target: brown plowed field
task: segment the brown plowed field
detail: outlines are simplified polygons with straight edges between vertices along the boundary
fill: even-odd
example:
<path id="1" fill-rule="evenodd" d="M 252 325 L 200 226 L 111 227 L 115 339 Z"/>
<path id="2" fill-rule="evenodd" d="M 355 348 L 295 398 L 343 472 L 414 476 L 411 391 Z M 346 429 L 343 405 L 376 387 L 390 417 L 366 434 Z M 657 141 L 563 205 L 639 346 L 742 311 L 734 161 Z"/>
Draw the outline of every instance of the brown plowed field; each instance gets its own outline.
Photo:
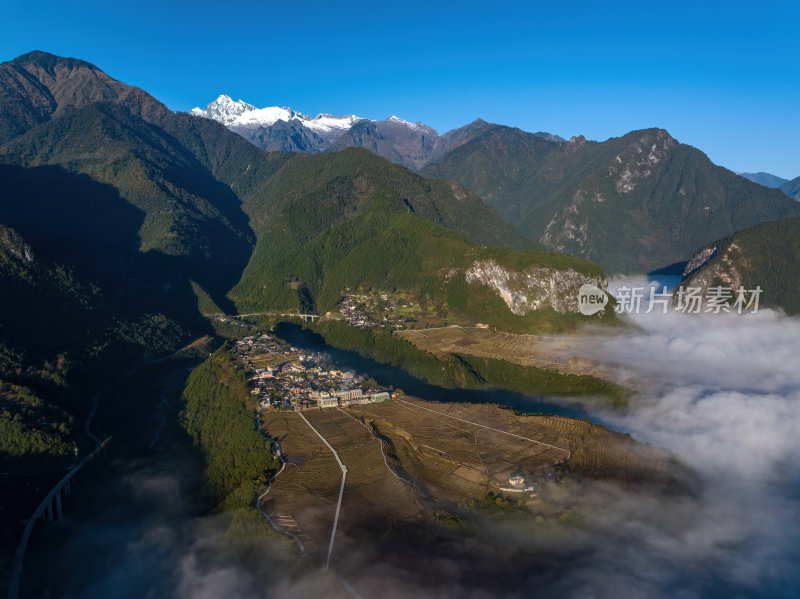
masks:
<path id="1" fill-rule="evenodd" d="M 439 355 L 454 353 L 466 354 L 506 361 L 524 366 L 553 370 L 567 374 L 590 375 L 606 379 L 615 379 L 614 372 L 591 361 L 573 356 L 579 338 L 575 336 L 545 336 L 521 335 L 471 327 L 448 327 L 399 331 L 395 333 L 410 342 L 420 349 Z"/>

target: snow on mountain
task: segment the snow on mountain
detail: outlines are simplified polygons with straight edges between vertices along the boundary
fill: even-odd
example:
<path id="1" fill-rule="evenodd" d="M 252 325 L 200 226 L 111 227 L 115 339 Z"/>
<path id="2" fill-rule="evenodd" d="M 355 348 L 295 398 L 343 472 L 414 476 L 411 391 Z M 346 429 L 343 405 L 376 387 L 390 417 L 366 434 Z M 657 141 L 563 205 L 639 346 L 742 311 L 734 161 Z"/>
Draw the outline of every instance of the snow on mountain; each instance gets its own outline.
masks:
<path id="1" fill-rule="evenodd" d="M 196 107 L 191 110 L 191 114 L 215 120 L 240 133 L 247 134 L 260 127 L 271 127 L 279 121 L 297 121 L 304 126 L 330 143 L 347 131 L 359 121 L 368 120 L 354 115 L 336 116 L 329 114 L 320 114 L 312 118 L 287 107 L 272 107 L 258 108 L 242 100 L 234 101 L 228 96 L 223 94 L 204 108 Z M 430 128 L 421 123 L 412 123 L 396 116 L 392 116 L 384 122 L 405 127 L 415 131 L 426 131 Z"/>
<path id="2" fill-rule="evenodd" d="M 321 114 L 313 119 L 304 120 L 303 125 L 314 131 L 319 135 L 327 138 L 334 139 L 351 128 L 357 122 L 363 119 L 354 115 L 348 115 L 339 117 L 328 114 Z"/>
<path id="3" fill-rule="evenodd" d="M 309 118 L 290 108 L 282 107 L 272 107 L 258 108 L 242 100 L 234 101 L 229 96 L 222 94 L 214 101 L 208 104 L 205 109 L 198 107 L 192 109 L 191 114 L 215 120 L 229 127 L 256 127 L 260 126 L 269 127 L 280 121 L 288 121 L 294 119 L 305 121 Z"/>
<path id="4" fill-rule="evenodd" d="M 330 141 L 334 139 L 351 128 L 355 123 L 363 119 L 354 115 L 338 116 L 327 114 L 320 114 L 313 118 L 307 116 L 288 107 L 270 107 L 258 108 L 242 100 L 234 101 L 228 96 L 223 94 L 204 108 L 197 107 L 191 110 L 191 114 L 215 120 L 240 133 L 247 132 L 262 127 L 271 127 L 279 121 L 289 122 L 295 120 L 318 135 Z"/>
<path id="5" fill-rule="evenodd" d="M 282 107 L 266 107 L 260 109 L 256 108 L 244 112 L 235 118 L 231 125 L 250 127 L 266 126 L 271 126 L 280 121 L 284 121 L 297 120 L 304 121 L 308 118 L 290 108 Z"/>
<path id="6" fill-rule="evenodd" d="M 224 93 L 204 108 L 197 107 L 190 111 L 193 115 L 216 120 L 259 147 L 268 151 L 309 152 L 339 151 L 351 147 L 363 147 L 394 162 L 415 170 L 421 168 L 432 156 L 444 154 L 450 146 L 449 141 L 451 136 L 440 139 L 436 131 L 422 122 L 411 122 L 394 115 L 384 120 L 366 119 L 352 114 L 341 116 L 323 113 L 312 118 L 288 107 L 269 107 L 259 108 L 242 100 L 235 101 Z"/>
<path id="7" fill-rule="evenodd" d="M 393 115 L 386 121 L 390 123 L 404 126 L 415 130 L 428 129 L 430 128 L 422 123 L 413 123 Z"/>
<path id="8" fill-rule="evenodd" d="M 196 107 L 191 110 L 191 114 L 215 120 L 227 126 L 232 124 L 242 115 L 247 112 L 257 110 L 256 107 L 241 100 L 234 102 L 228 95 L 220 95 L 217 99 L 207 105 L 206 109 Z"/>
<path id="9" fill-rule="evenodd" d="M 235 101 L 224 93 L 204 108 L 197 107 L 191 110 L 191 114 L 218 121 L 257 146 L 268 151 L 310 152 L 340 151 L 350 147 L 363 147 L 398 164 L 417 170 L 454 148 L 470 140 L 491 125 L 481 120 L 439 136 L 435 130 L 422 122 L 411 122 L 394 115 L 384 120 L 365 119 L 352 114 L 341 116 L 322 113 L 313 118 L 287 107 L 278 106 L 259 108 L 242 100 Z M 560 143 L 564 139 L 547 133 L 535 133 L 542 137 Z"/>

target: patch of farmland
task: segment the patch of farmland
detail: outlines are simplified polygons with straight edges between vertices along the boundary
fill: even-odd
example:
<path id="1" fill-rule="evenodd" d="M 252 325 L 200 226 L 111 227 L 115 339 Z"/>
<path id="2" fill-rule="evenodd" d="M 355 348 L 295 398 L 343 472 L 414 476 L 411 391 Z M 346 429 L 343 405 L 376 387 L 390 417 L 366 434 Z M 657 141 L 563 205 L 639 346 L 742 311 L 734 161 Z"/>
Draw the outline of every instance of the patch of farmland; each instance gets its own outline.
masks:
<path id="1" fill-rule="evenodd" d="M 560 336 L 545 336 L 523 335 L 470 327 L 446 327 L 438 328 L 398 331 L 397 334 L 421 349 L 437 355 L 452 353 L 460 353 L 501 360 L 524 366 L 553 370 L 567 374 L 590 375 L 602 378 L 614 378 L 614 373 L 588 360 L 566 356 L 572 353 L 577 337 L 568 335 Z"/>

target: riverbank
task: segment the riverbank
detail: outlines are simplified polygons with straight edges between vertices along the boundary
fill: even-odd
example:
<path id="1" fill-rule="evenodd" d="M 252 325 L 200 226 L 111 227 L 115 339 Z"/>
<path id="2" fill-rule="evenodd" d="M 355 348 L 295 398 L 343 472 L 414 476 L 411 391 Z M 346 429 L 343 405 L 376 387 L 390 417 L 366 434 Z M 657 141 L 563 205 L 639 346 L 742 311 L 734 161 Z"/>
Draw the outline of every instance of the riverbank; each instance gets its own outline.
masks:
<path id="1" fill-rule="evenodd" d="M 390 333 L 359 329 L 336 323 L 309 326 L 280 321 L 274 329 L 276 335 L 297 346 L 329 354 L 337 363 L 372 377 L 382 386 L 398 388 L 413 396 L 443 402 L 489 403 L 508 406 L 523 412 L 548 413 L 577 418 L 589 418 L 589 407 L 625 407 L 627 400 L 627 390 L 602 379 L 561 374 L 473 356 L 453 355 L 444 360 L 416 348 L 409 342 L 392 337 Z"/>

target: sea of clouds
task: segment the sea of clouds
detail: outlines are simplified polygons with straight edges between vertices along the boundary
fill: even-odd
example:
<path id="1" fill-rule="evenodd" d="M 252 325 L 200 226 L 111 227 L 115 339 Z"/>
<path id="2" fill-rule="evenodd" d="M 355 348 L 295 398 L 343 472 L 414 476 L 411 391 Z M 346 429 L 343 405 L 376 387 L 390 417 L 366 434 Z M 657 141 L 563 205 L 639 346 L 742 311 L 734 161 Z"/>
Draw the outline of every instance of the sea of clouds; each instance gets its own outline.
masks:
<path id="1" fill-rule="evenodd" d="M 622 334 L 587 335 L 576 354 L 600 361 L 625 374 L 638 391 L 626 413 L 605 412 L 601 418 L 613 428 L 630 433 L 638 440 L 668 449 L 696 474 L 699 482 L 695 496 L 659 502 L 660 518 L 673 523 L 672 530 L 649 526 L 647 517 L 640 518 L 649 500 L 642 496 L 621 497 L 620 513 L 630 513 L 630 525 L 640 532 L 627 538 L 628 545 L 611 545 L 605 557 L 584 564 L 573 575 L 586 580 L 580 588 L 589 596 L 613 596 L 616 591 L 628 596 L 684 597 L 733 596 L 790 597 L 800 594 L 800 524 L 800 478 L 797 467 L 800 456 L 800 320 L 767 309 L 747 314 L 685 314 L 655 310 L 650 312 L 625 316 L 631 326 Z M 636 283 L 629 280 L 611 283 L 615 285 Z M 614 517 L 613 505 L 605 517 Z"/>

